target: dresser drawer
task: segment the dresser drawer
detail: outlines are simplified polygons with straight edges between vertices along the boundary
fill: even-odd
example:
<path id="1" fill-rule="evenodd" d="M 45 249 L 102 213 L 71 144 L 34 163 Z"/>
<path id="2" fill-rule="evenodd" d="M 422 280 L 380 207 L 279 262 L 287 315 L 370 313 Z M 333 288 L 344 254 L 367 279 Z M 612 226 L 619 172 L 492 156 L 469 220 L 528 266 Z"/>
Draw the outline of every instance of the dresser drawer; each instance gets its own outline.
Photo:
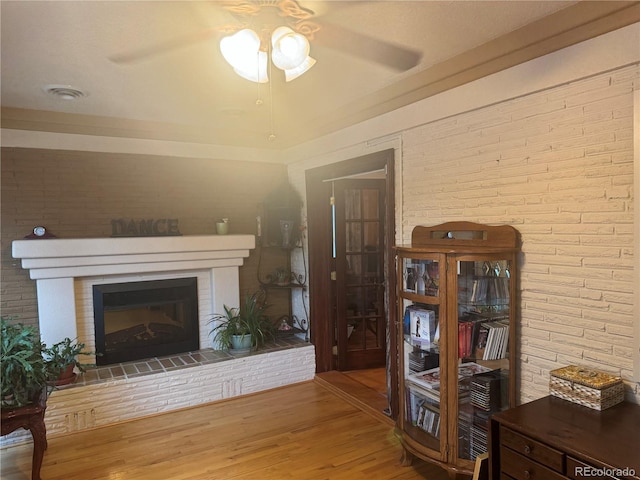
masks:
<path id="1" fill-rule="evenodd" d="M 563 452 L 531 439 L 503 426 L 500 426 L 500 442 L 501 446 L 505 446 L 519 453 L 525 457 L 533 460 L 557 472 L 565 473 L 565 456 Z"/>
<path id="2" fill-rule="evenodd" d="M 525 455 L 521 455 L 503 445 L 500 447 L 501 469 L 501 474 L 505 474 L 516 480 L 566 480 L 566 477 L 536 462 Z"/>

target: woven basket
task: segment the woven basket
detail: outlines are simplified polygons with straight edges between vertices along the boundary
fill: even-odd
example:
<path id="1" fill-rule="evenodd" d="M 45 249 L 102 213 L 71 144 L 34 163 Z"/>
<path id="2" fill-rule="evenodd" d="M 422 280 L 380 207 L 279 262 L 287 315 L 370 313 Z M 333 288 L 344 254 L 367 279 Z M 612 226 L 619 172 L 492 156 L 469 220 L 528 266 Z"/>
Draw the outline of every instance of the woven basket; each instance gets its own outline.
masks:
<path id="1" fill-rule="evenodd" d="M 571 365 L 550 372 L 550 394 L 557 397 L 597 410 L 603 410 L 611 407 L 623 401 L 624 397 L 624 385 L 621 378 L 610 375 L 606 373 L 580 366 Z"/>

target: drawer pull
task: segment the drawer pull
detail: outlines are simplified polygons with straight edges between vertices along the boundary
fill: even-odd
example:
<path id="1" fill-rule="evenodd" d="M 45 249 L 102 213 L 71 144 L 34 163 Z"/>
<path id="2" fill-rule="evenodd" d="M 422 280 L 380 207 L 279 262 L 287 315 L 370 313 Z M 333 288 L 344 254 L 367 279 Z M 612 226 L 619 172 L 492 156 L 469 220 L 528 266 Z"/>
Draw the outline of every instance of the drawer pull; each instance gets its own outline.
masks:
<path id="1" fill-rule="evenodd" d="M 532 450 L 532 449 L 529 445 L 525 445 L 524 450 L 524 451 L 526 454 L 530 454 Z"/>
<path id="2" fill-rule="evenodd" d="M 531 477 L 530 471 L 526 470 L 524 472 L 524 478 L 526 479 L 530 479 Z"/>

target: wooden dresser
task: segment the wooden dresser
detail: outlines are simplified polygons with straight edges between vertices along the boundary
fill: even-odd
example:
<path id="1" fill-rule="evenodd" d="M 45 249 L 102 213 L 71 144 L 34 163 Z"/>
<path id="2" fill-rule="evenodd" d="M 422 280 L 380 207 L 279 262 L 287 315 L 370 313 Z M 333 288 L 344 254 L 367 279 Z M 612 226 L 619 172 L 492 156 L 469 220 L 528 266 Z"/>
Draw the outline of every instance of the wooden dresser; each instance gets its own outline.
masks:
<path id="1" fill-rule="evenodd" d="M 640 479 L 640 406 L 625 402 L 600 412 L 551 396 L 543 398 L 493 415 L 490 420 L 489 431 L 489 467 L 490 479 L 497 480 L 623 479 Z"/>

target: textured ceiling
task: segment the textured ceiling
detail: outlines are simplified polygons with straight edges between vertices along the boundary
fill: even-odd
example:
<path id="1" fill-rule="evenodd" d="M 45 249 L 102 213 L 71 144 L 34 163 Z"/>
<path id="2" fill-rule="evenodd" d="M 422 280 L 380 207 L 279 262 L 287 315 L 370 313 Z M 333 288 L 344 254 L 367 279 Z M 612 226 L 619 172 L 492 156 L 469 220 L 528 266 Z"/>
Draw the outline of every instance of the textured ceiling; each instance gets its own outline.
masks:
<path id="1" fill-rule="evenodd" d="M 218 1 L 1 1 L 2 66 L 1 99 L 4 127 L 194 141 L 215 144 L 283 148 L 401 106 L 433 92 L 427 89 L 433 78 L 461 83 L 446 68 L 464 71 L 483 46 L 502 55 L 502 48 L 526 51 L 529 36 L 539 43 L 545 20 L 550 20 L 550 34 L 572 27 L 560 15 L 581 5 L 566 1 L 353 1 L 299 2 L 316 13 L 312 19 L 321 27 L 316 40 L 311 41 L 311 54 L 318 62 L 306 75 L 286 84 L 281 71 L 273 69 L 270 83 L 258 86 L 235 75 L 222 58 L 218 46 L 222 28 L 240 24 Z M 377 53 L 376 40 L 420 53 L 420 61 L 404 72 L 350 52 L 328 47 L 332 39 L 367 53 Z M 74 101 L 63 101 L 42 91 L 46 84 L 71 85 L 82 89 L 88 96 Z M 593 18 L 638 2 L 585 2 L 591 4 L 610 4 L 584 17 Z M 264 7 L 254 22 L 269 23 L 274 18 L 273 7 Z M 370 47 L 353 42 L 353 33 L 371 37 Z M 127 53 L 144 57 L 135 61 L 121 60 Z M 271 132 L 277 136 L 274 142 L 266 140 Z M 168 43 L 174 47 L 155 52 Z M 542 50 L 527 54 L 531 56 L 546 53 Z"/>

